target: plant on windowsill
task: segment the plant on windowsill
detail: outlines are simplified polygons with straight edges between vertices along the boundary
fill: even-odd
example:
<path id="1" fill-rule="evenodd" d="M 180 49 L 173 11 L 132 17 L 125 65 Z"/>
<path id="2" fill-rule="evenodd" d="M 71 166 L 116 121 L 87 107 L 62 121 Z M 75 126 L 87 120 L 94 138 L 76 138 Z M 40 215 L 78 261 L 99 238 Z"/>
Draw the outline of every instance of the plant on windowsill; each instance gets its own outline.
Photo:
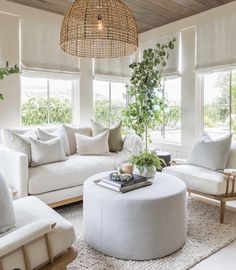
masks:
<path id="1" fill-rule="evenodd" d="M 138 170 L 140 175 L 144 176 L 148 178 L 153 178 L 155 175 L 157 170 L 160 171 L 165 163 L 165 161 L 157 156 L 155 152 L 148 151 L 144 151 L 136 155 L 132 155 L 131 160 L 130 158 L 130 163 L 135 166 Z"/>
<path id="2" fill-rule="evenodd" d="M 7 76 L 19 73 L 19 67 L 16 65 L 12 67 L 9 67 L 9 65 L 7 61 L 6 63 L 6 67 L 4 68 L 0 68 L 0 80 L 2 80 Z M 0 93 L 0 100 L 3 100 L 4 98 L 3 94 Z"/>
<path id="3" fill-rule="evenodd" d="M 170 51 L 174 49 L 176 40 L 175 38 L 172 40 L 163 44 L 157 43 L 155 48 L 146 49 L 143 53 L 143 60 L 140 62 L 134 62 L 129 66 L 132 70 L 131 83 L 128 93 L 131 101 L 126 110 L 124 110 L 124 124 L 130 129 L 134 130 L 136 134 L 143 138 L 145 141 L 145 149 L 148 150 L 148 140 L 150 140 L 149 131 L 159 124 L 164 124 L 164 111 L 167 105 L 163 93 L 163 87 L 162 87 L 164 78 L 163 73 L 163 69 L 167 64 L 170 55 Z"/>

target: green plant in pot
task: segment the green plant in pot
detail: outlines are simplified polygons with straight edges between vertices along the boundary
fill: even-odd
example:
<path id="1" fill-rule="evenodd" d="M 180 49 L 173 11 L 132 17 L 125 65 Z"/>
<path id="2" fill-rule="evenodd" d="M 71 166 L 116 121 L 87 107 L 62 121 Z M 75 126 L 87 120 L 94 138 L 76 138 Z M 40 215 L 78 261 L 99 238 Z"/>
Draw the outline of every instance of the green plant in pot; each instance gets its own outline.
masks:
<path id="1" fill-rule="evenodd" d="M 16 65 L 12 67 L 9 67 L 9 65 L 7 61 L 6 63 L 6 67 L 4 68 L 0 68 L 0 80 L 2 80 L 7 76 L 19 73 L 19 67 Z M 4 98 L 3 94 L 1 92 L 0 94 L 0 100 L 3 100 Z"/>
<path id="2" fill-rule="evenodd" d="M 130 163 L 134 165 L 138 170 L 140 175 L 144 176 L 148 178 L 153 178 L 155 175 L 157 170 L 160 171 L 165 163 L 165 161 L 157 156 L 155 152 L 149 151 L 145 151 L 135 155 L 133 155 L 130 160 Z"/>
<path id="3" fill-rule="evenodd" d="M 145 142 L 146 150 L 148 150 L 148 140 L 150 140 L 149 131 L 157 126 L 162 124 L 165 122 L 164 111 L 167 105 L 163 93 L 163 80 L 164 82 L 163 70 L 167 63 L 170 56 L 170 51 L 174 49 L 176 40 L 175 38 L 172 40 L 163 44 L 157 43 L 155 48 L 146 49 L 143 53 L 143 60 L 140 62 L 135 62 L 130 65 L 132 72 L 128 94 L 130 98 L 131 102 L 124 111 L 124 124 L 130 129 L 134 130 L 136 134 L 143 138 Z"/>

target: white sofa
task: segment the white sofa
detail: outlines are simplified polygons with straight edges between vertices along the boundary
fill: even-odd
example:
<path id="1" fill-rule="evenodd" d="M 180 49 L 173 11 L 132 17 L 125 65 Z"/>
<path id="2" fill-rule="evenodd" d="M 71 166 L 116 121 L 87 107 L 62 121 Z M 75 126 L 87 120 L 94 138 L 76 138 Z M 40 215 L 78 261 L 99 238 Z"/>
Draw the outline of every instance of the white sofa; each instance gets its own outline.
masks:
<path id="1" fill-rule="evenodd" d="M 17 191 L 17 197 L 19 198 L 31 195 L 36 196 L 46 203 L 53 207 L 81 200 L 83 192 L 83 184 L 86 179 L 93 175 L 105 171 L 116 170 L 117 158 L 127 157 L 127 155 L 140 151 L 140 138 L 135 135 L 128 135 L 124 140 L 124 147 L 123 151 L 106 156 L 81 156 L 77 154 L 68 156 L 66 161 L 59 162 L 38 166 L 40 167 L 28 167 L 28 159 L 27 155 L 15 151 L 5 146 L 10 132 L 25 133 L 27 129 L 16 129 L 3 129 L 1 133 L 3 145 L 0 145 L 0 172 L 2 173 L 11 189 Z M 44 129 L 50 133 L 58 127 L 50 127 Z M 87 134 L 91 136 L 91 128 L 84 128 Z"/>
<path id="2" fill-rule="evenodd" d="M 173 175 L 183 180 L 185 183 L 189 192 L 194 193 L 212 198 L 221 201 L 221 223 L 225 222 L 224 221 L 225 204 L 228 201 L 236 200 L 236 181 L 235 177 L 228 177 L 228 175 L 225 175 L 223 171 L 215 171 L 205 168 L 187 164 L 187 160 L 181 159 L 177 159 L 172 161 L 172 165 L 176 166 L 170 166 L 163 169 L 163 172 L 169 174 Z M 231 149 L 229 157 L 226 168 L 231 169 L 236 169 L 236 143 L 232 143 Z"/>

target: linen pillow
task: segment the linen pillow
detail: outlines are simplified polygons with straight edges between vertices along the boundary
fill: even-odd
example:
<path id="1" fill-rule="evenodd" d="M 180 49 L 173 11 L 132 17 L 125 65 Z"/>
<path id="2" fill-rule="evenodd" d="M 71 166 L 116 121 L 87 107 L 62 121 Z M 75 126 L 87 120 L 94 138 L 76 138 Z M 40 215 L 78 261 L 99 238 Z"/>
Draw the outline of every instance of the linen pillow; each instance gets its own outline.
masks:
<path id="1" fill-rule="evenodd" d="M 190 155 L 188 159 L 187 164 L 194 165 L 207 168 L 213 170 L 224 170 L 226 167 L 227 161 L 229 157 L 230 151 L 231 146 L 232 134 L 230 134 L 222 138 L 216 140 L 212 140 L 209 136 L 208 134 L 204 133 L 196 142 L 193 147 Z"/>
<path id="2" fill-rule="evenodd" d="M 109 147 L 108 143 L 109 131 L 106 131 L 96 136 L 92 137 L 87 136 L 79 134 L 75 134 L 77 150 L 77 153 L 81 155 L 108 155 L 109 153 Z"/>
<path id="3" fill-rule="evenodd" d="M 7 185 L 2 175 L 0 174 L 0 217 L 0 234 L 5 232 L 15 226 L 16 223 L 15 218 L 14 210 L 12 200 L 11 200 Z"/>
<path id="4" fill-rule="evenodd" d="M 70 151 L 69 144 L 65 130 L 63 126 L 59 127 L 54 131 L 52 133 L 48 133 L 48 132 L 40 128 L 38 128 L 38 139 L 42 141 L 48 141 L 53 139 L 59 137 L 62 139 L 63 143 L 64 151 L 67 156 L 70 155 Z"/>
<path id="5" fill-rule="evenodd" d="M 121 121 L 115 126 L 109 129 L 110 128 L 106 128 L 102 125 L 96 122 L 91 119 L 90 121 L 91 123 L 92 132 L 92 136 L 95 136 L 107 130 L 109 130 L 109 137 L 108 141 L 109 145 L 109 151 L 111 152 L 115 152 L 122 151 L 123 149 L 122 127 L 122 121 Z"/>
<path id="6" fill-rule="evenodd" d="M 10 148 L 16 151 L 26 154 L 28 157 L 28 162 L 30 166 L 32 158 L 31 155 L 31 151 L 30 138 L 34 138 L 35 139 L 37 138 L 36 133 L 31 130 L 28 131 L 21 135 L 16 133 L 11 133 L 11 141 Z"/>
<path id="7" fill-rule="evenodd" d="M 66 158 L 63 146 L 63 142 L 61 138 L 58 137 L 49 141 L 43 141 L 37 140 L 30 138 L 31 144 L 32 161 L 31 166 L 34 167 L 39 166 L 45 164 L 61 161 L 65 161 L 67 159 Z"/>
<path id="8" fill-rule="evenodd" d="M 70 153 L 72 155 L 76 153 L 76 142 L 75 135 L 76 133 L 87 136 L 92 136 L 92 133 L 91 128 L 86 127 L 78 128 L 73 127 L 65 125 L 62 126 L 64 127 L 67 137 L 69 143 Z"/>

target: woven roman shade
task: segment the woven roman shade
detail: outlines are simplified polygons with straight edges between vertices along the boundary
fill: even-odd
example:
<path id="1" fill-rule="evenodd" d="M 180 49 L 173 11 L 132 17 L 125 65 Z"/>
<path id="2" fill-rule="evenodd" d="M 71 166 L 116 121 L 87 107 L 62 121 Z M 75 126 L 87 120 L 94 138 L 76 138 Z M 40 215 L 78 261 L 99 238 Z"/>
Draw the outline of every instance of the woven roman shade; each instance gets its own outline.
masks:
<path id="1" fill-rule="evenodd" d="M 121 57 L 133 54 L 137 50 L 138 44 L 138 38 L 137 27 L 131 11 L 122 1 L 118 0 L 76 0 L 74 4 L 68 9 L 64 17 L 61 28 L 60 44 L 63 51 L 71 55 L 80 57 L 97 58 L 112 58 Z"/>
<path id="2" fill-rule="evenodd" d="M 236 12 L 234 14 L 215 19 L 197 26 L 197 57 L 196 70 L 200 72 L 217 70 L 220 69 L 229 68 L 236 65 L 236 34 L 235 36 L 236 28 Z"/>

